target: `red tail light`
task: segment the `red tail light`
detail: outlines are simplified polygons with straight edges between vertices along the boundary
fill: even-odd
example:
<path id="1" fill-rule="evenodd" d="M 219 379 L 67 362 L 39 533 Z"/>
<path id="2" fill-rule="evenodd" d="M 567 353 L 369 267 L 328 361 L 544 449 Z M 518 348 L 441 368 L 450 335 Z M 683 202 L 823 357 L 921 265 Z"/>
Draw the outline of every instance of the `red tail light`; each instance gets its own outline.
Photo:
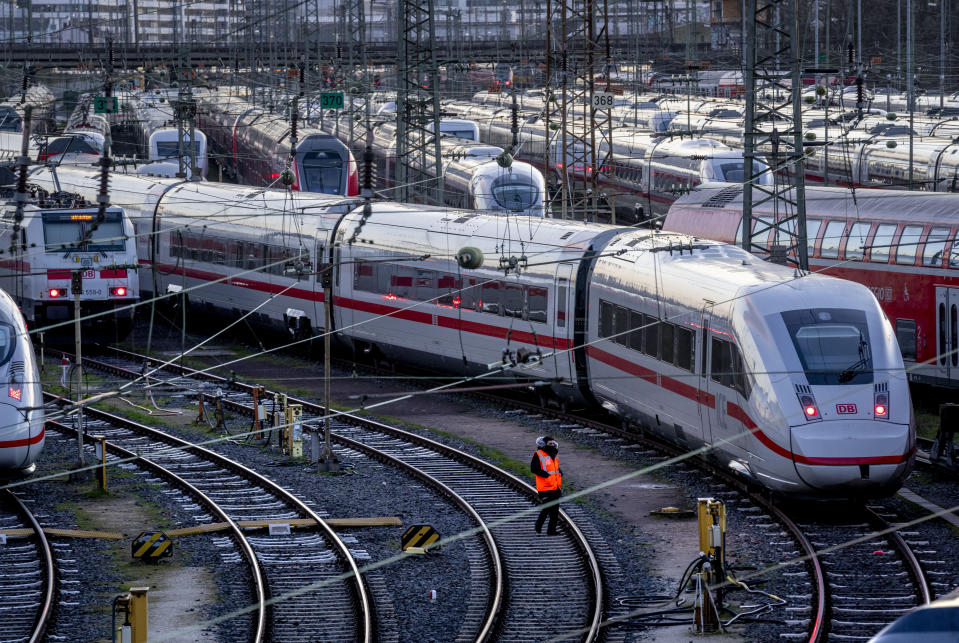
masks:
<path id="1" fill-rule="evenodd" d="M 17 388 L 10 386 L 8 389 L 8 396 L 20 402 L 22 395 L 22 388 Z"/>
<path id="2" fill-rule="evenodd" d="M 127 287 L 114 287 L 110 289 L 111 296 L 125 297 L 127 294 Z"/>
<path id="3" fill-rule="evenodd" d="M 53 288 L 55 289 L 50 289 L 48 294 L 52 298 L 59 298 L 63 292 L 59 289 Z"/>
<path id="4" fill-rule="evenodd" d="M 874 403 L 874 417 L 877 419 L 888 419 L 889 415 L 889 404 L 888 393 L 884 391 L 875 392 Z"/>
<path id="5" fill-rule="evenodd" d="M 799 395 L 799 400 L 803 410 L 806 421 L 811 421 L 820 419 L 820 413 L 814 397 L 811 394 L 803 393 Z"/>

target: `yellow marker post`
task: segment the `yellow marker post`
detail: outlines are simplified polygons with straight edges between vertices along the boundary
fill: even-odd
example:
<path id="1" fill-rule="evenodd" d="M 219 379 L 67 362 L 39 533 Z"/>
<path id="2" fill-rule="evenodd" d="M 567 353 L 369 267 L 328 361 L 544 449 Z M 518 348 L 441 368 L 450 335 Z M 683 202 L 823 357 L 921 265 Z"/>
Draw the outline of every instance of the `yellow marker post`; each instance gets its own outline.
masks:
<path id="1" fill-rule="evenodd" d="M 148 595 L 149 587 L 136 587 L 125 593 L 114 598 L 112 607 L 113 621 L 113 641 L 119 641 L 123 643 L 148 643 Z"/>
<path id="2" fill-rule="evenodd" d="M 708 580 L 711 586 L 723 582 L 725 575 L 725 552 L 726 510 L 723 502 L 712 498 L 699 498 L 697 508 L 700 550 L 710 558 L 711 570 Z"/>
<path id="3" fill-rule="evenodd" d="M 107 459 L 107 445 L 105 436 L 91 436 L 95 442 L 96 456 L 100 462 L 100 466 L 97 470 L 97 480 L 100 490 L 107 491 L 107 471 L 106 467 Z"/>

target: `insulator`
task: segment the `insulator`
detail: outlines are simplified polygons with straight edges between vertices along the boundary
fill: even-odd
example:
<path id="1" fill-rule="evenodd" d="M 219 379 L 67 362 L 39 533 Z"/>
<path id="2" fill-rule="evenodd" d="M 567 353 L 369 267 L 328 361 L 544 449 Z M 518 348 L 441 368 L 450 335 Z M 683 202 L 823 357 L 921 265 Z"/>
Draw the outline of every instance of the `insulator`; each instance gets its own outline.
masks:
<path id="1" fill-rule="evenodd" d="M 862 105 L 864 102 L 864 84 L 862 76 L 858 76 L 855 82 L 856 86 L 857 102 L 858 105 Z"/>
<path id="2" fill-rule="evenodd" d="M 373 179 L 374 155 L 371 147 L 367 145 L 363 157 L 364 164 L 363 173 L 363 189 L 372 189 Z"/>
<path id="3" fill-rule="evenodd" d="M 851 41 L 848 45 L 848 64 L 851 65 L 854 63 L 855 57 L 855 48 Z"/>

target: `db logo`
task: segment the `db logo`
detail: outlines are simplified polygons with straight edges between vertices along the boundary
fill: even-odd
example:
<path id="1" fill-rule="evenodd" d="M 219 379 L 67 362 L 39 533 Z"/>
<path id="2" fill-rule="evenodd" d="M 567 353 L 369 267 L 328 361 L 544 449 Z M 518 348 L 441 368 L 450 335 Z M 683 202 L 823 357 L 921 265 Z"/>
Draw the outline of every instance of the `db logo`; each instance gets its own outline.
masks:
<path id="1" fill-rule="evenodd" d="M 836 410 L 838 414 L 857 414 L 857 405 L 850 403 L 846 403 L 844 404 L 836 404 Z"/>

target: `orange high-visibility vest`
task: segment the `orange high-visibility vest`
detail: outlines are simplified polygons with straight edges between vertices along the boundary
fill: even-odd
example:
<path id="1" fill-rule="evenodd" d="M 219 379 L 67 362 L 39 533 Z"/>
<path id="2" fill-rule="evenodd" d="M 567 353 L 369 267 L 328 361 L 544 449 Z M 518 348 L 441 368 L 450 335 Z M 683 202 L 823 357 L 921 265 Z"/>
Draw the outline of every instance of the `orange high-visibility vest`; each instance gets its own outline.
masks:
<path id="1" fill-rule="evenodd" d="M 555 459 L 542 450 L 538 450 L 537 452 L 542 470 L 549 474 L 547 478 L 536 475 L 536 485 L 537 491 L 551 491 L 561 489 L 562 480 L 562 476 L 559 470 L 558 455 Z"/>

